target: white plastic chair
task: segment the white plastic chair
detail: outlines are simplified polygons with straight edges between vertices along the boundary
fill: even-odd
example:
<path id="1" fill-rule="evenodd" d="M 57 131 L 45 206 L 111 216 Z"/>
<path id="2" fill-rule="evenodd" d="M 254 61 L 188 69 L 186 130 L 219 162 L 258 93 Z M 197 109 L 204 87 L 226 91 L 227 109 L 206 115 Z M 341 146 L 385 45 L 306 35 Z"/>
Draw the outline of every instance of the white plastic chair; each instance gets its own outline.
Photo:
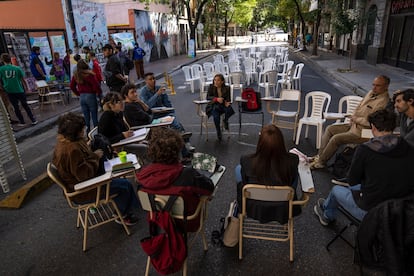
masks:
<path id="1" fill-rule="evenodd" d="M 225 63 L 224 58 L 225 57 L 221 54 L 217 54 L 213 57 L 214 61 L 217 61 L 221 63 Z"/>
<path id="2" fill-rule="evenodd" d="M 339 100 L 338 109 L 338 113 L 328 112 L 324 113 L 324 118 L 327 120 L 336 120 L 335 124 L 336 123 L 341 123 L 343 119 L 343 123 L 348 123 L 350 119 L 344 115 L 352 115 L 356 109 L 359 105 L 363 98 L 359 96 L 351 95 L 348 96 L 344 96 Z M 345 110 L 343 110 L 344 105 L 345 103 Z"/>
<path id="3" fill-rule="evenodd" d="M 248 85 L 258 79 L 258 74 L 256 70 L 254 58 L 246 58 L 243 63 L 245 71 L 245 75 L 247 84 Z"/>
<path id="4" fill-rule="evenodd" d="M 231 95 L 234 95 L 234 90 L 236 89 L 240 90 L 240 94 L 243 89 L 242 78 L 242 73 L 240 72 L 232 72 L 234 73 L 230 73 L 229 79 L 230 83 L 230 89 Z"/>
<path id="5" fill-rule="evenodd" d="M 274 70 L 275 60 L 272 58 L 265 58 L 259 66 L 258 64 L 259 71 L 260 71 L 259 75 L 259 79 L 261 79 L 261 75 L 268 71 L 273 70 Z"/>
<path id="6" fill-rule="evenodd" d="M 230 60 L 228 63 L 230 73 L 239 72 L 241 72 L 240 63 L 238 60 Z"/>
<path id="7" fill-rule="evenodd" d="M 201 90 L 202 81 L 203 83 L 204 74 L 202 65 L 198 64 L 193 64 L 191 67 L 192 73 L 192 77 L 194 80 L 195 81 L 199 81 L 200 88 Z"/>
<path id="8" fill-rule="evenodd" d="M 301 78 L 302 72 L 304 65 L 303 63 L 298 63 L 295 67 L 295 68 L 293 72 L 291 80 L 292 88 L 293 89 L 301 90 Z"/>
<path id="9" fill-rule="evenodd" d="M 323 118 L 323 114 L 327 112 L 331 101 L 331 97 L 328 93 L 320 91 L 312 91 L 307 94 L 305 98 L 305 108 L 304 115 L 299 121 L 298 130 L 296 136 L 296 145 L 298 145 L 301 133 L 302 125 L 304 124 L 306 125 L 305 138 L 309 137 L 308 136 L 308 131 L 309 125 L 316 126 L 317 130 L 316 131 L 316 148 L 320 149 L 323 128 L 323 124 L 327 120 Z M 311 108 L 309 107 L 312 103 Z"/>
<path id="10" fill-rule="evenodd" d="M 190 83 L 191 91 L 193 94 L 194 92 L 194 84 L 195 80 L 192 76 L 192 70 L 190 66 L 183 66 L 182 69 L 184 73 L 186 83 Z"/>
<path id="11" fill-rule="evenodd" d="M 280 72 L 278 73 L 278 77 L 283 78 L 285 77 L 285 75 L 290 73 L 294 64 L 294 62 L 292 61 L 288 61 L 284 63 L 283 66 L 282 72 Z"/>
<path id="12" fill-rule="evenodd" d="M 203 62 L 203 70 L 205 75 L 205 79 L 208 83 L 209 82 L 213 81 L 215 73 L 214 68 L 214 67 L 213 63 L 209 62 L 205 62 L 204 64 Z"/>
<path id="13" fill-rule="evenodd" d="M 275 96 L 275 89 L 277 81 L 277 71 L 275 70 L 269 70 L 262 74 L 258 81 L 259 81 L 258 87 L 259 85 L 259 92 L 261 88 L 264 88 L 265 92 L 265 97 L 269 97 L 270 95 L 270 89 L 273 89 L 273 96 Z"/>
<path id="14" fill-rule="evenodd" d="M 300 105 L 301 93 L 299 90 L 295 90 L 283 89 L 280 94 L 280 98 L 265 98 L 261 99 L 266 102 L 267 110 L 272 116 L 272 124 L 274 124 L 280 128 L 289 129 L 293 129 L 293 136 L 292 140 L 294 141 L 296 136 L 296 132 L 298 124 L 298 118 L 300 110 Z M 277 104 L 277 106 L 274 110 L 270 107 L 272 102 Z"/>

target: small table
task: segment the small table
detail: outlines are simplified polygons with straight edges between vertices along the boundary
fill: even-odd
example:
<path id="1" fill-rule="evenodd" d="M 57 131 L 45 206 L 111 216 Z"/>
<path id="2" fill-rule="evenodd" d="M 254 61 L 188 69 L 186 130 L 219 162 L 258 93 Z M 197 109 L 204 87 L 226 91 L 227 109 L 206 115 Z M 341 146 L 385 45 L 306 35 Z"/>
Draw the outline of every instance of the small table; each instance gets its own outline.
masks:
<path id="1" fill-rule="evenodd" d="M 141 126 L 143 127 L 136 130 L 135 129 L 133 136 L 123 139 L 116 143 L 112 144 L 112 147 L 117 147 L 140 142 L 146 139 L 147 136 L 149 132 L 149 129 L 143 126 Z"/>
<path id="2" fill-rule="evenodd" d="M 176 118 L 173 116 L 167 116 L 156 119 L 154 119 L 151 124 L 142 125 L 138 126 L 131 127 L 131 130 L 136 130 L 144 128 L 149 128 L 162 126 L 166 126 L 171 125 L 173 121 Z M 168 117 L 168 121 L 167 119 Z"/>
<path id="3" fill-rule="evenodd" d="M 136 156 L 137 155 L 131 154 L 127 154 L 127 161 L 129 161 L 133 163 L 134 169 L 122 171 L 123 172 L 118 172 L 114 174 L 112 172 L 112 166 L 116 165 L 121 163 L 119 157 L 111 159 L 112 160 L 106 161 L 105 161 L 104 165 L 106 173 L 102 175 L 95 177 L 79 183 L 74 186 L 75 191 L 81 190 L 92 186 L 98 186 L 106 183 L 111 180 L 111 179 L 116 177 L 125 176 L 132 173 L 139 169 L 140 169 L 140 165 Z"/>

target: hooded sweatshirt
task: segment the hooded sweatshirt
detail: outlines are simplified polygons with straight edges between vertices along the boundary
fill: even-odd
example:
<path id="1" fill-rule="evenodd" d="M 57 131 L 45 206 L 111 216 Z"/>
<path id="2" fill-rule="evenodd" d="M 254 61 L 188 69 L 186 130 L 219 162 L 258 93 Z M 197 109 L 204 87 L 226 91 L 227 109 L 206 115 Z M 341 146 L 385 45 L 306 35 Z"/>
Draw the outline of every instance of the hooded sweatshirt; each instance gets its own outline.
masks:
<path id="1" fill-rule="evenodd" d="M 360 208 L 367 211 L 375 206 L 379 203 L 391 198 L 395 198 L 402 197 L 414 191 L 414 183 L 410 174 L 414 163 L 414 151 L 404 139 L 393 135 L 384 135 L 386 136 L 376 137 L 361 145 L 357 149 L 351 165 L 348 177 L 349 183 L 351 185 L 361 184 L 361 191 L 353 191 L 353 196 L 355 201 Z"/>
<path id="2" fill-rule="evenodd" d="M 163 195 L 178 195 L 184 198 L 186 214 L 189 215 L 193 214 L 196 209 L 201 195 L 211 195 L 214 189 L 214 186 L 211 179 L 201 174 L 191 167 L 183 167 L 183 165 L 179 163 L 169 164 L 153 163 L 143 168 L 136 174 L 137 180 L 141 186 L 140 189 L 146 192 Z M 197 225 L 192 225 L 189 223 L 188 227 L 192 229 L 191 231 L 197 228 Z"/>

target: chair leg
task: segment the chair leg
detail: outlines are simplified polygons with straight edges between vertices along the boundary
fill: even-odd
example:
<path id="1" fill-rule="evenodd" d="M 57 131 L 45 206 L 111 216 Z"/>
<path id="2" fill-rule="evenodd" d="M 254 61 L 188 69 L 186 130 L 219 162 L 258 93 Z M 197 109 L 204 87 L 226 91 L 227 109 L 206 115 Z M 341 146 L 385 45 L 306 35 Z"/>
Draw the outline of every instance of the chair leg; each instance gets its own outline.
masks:
<path id="1" fill-rule="evenodd" d="M 329 252 L 329 249 L 330 245 L 334 242 L 339 238 L 340 238 L 344 241 L 349 245 L 352 247 L 354 247 L 351 243 L 342 236 L 342 233 L 352 225 L 352 223 L 349 223 L 341 229 L 330 242 L 326 245 L 326 248 Z"/>
<path id="2" fill-rule="evenodd" d="M 87 240 L 88 224 L 89 224 L 88 219 L 88 215 L 89 209 L 88 207 L 85 211 L 84 209 L 85 215 L 84 213 L 85 218 L 84 216 L 84 222 L 83 227 L 84 227 L 83 244 L 83 250 L 85 253 L 87 245 Z"/>
<path id="3" fill-rule="evenodd" d="M 146 268 L 145 275 L 146 276 L 150 275 L 149 274 L 150 264 L 150 258 L 148 255 L 147 260 Z"/>
<path id="4" fill-rule="evenodd" d="M 301 136 L 302 123 L 299 122 L 299 124 L 296 134 L 296 140 L 295 144 L 297 145 L 299 144 L 300 134 Z"/>
<path id="5" fill-rule="evenodd" d="M 289 237 L 290 237 L 289 241 L 290 249 L 290 253 L 289 258 L 290 262 L 293 262 L 294 258 L 293 254 L 294 246 L 294 241 L 293 224 L 293 220 L 291 219 L 288 223 L 289 227 L 288 232 L 289 230 Z"/>
<path id="6" fill-rule="evenodd" d="M 239 260 L 243 259 L 242 258 L 243 239 L 243 233 L 242 235 L 243 231 L 242 232 L 243 224 L 243 216 L 241 215 L 239 215 L 239 224 L 240 222 L 239 231 Z"/>
<path id="7" fill-rule="evenodd" d="M 184 262 L 183 267 L 183 276 L 187 276 L 187 263 L 188 257 L 187 257 Z"/>
<path id="8" fill-rule="evenodd" d="M 309 125 L 306 125 L 305 134 L 305 138 L 308 138 L 308 135 Z"/>

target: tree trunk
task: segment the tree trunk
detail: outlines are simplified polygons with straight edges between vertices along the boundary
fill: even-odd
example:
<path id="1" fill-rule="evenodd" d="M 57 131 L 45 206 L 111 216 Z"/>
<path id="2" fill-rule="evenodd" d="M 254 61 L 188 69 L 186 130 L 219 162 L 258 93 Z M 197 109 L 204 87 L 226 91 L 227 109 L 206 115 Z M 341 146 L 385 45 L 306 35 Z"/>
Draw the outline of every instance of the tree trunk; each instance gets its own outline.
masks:
<path id="1" fill-rule="evenodd" d="M 313 56 L 317 56 L 318 54 L 318 49 L 319 33 L 319 29 L 321 18 L 321 9 L 318 9 L 316 21 L 314 25 L 313 45 L 312 54 Z"/>

